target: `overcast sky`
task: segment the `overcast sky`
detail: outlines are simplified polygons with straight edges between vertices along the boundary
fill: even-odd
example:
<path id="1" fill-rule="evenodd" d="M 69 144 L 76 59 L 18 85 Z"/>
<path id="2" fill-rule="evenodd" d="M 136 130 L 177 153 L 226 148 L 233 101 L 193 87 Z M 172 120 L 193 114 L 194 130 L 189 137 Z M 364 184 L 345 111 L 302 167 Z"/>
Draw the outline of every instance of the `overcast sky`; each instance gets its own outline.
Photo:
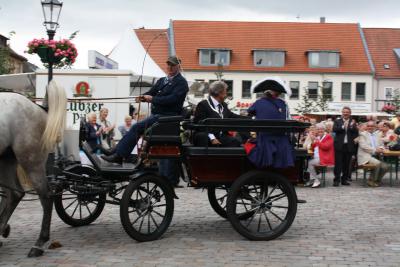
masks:
<path id="1" fill-rule="evenodd" d="M 91 1 L 73 0 L 64 0 L 60 21 L 60 27 L 57 31 L 55 39 L 66 38 L 76 30 L 80 31 L 74 42 L 78 49 L 79 55 L 74 68 L 87 68 L 87 50 L 93 49 L 105 54 L 109 53 L 118 42 L 125 30 L 141 27 L 152 28 L 167 28 L 170 19 L 207 20 L 275 21 L 318 22 L 320 16 L 325 16 L 328 22 L 358 22 L 364 27 L 385 27 L 400 28 L 400 0 L 369 1 L 361 0 L 244 0 L 201 0 L 197 1 L 189 0 L 95 0 Z M 26 43 L 34 38 L 46 37 L 40 0 L 0 0 L 0 34 L 8 36 L 10 31 L 16 31 L 15 35 L 11 37 L 11 45 L 14 50 L 28 58 L 31 62 L 41 66 L 40 61 L 36 55 L 31 56 L 23 53 L 26 48 Z"/>

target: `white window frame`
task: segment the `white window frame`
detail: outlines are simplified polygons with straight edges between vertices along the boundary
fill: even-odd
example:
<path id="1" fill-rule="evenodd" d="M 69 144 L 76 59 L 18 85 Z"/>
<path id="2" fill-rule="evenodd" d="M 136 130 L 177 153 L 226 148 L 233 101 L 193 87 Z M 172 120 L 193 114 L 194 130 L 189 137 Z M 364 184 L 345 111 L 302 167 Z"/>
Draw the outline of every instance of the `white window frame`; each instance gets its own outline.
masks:
<path id="1" fill-rule="evenodd" d="M 354 99 L 358 102 L 365 102 L 366 100 L 367 89 L 366 86 L 367 86 L 365 82 L 357 82 L 356 85 L 355 89 L 356 93 L 355 91 L 356 97 L 355 95 L 356 99 Z M 358 98 L 357 93 L 357 85 L 360 84 L 364 84 L 364 98 L 362 99 Z"/>
<path id="2" fill-rule="evenodd" d="M 351 101 L 352 99 L 352 83 L 350 82 L 342 82 L 341 85 L 341 100 L 344 101 Z M 350 98 L 348 99 L 344 99 L 343 96 L 344 95 L 343 92 L 343 88 L 344 90 L 343 85 L 345 84 L 349 84 L 350 86 Z"/>
<path id="3" fill-rule="evenodd" d="M 312 68 L 339 68 L 340 66 L 340 54 L 339 52 L 321 51 L 309 51 L 308 54 L 309 67 Z M 327 61 L 328 60 L 326 65 L 323 65 L 322 58 L 322 56 L 326 56 L 328 57 Z M 335 61 L 334 64 L 330 64 L 330 60 Z"/>
<path id="4" fill-rule="evenodd" d="M 384 97 L 386 97 L 383 99 L 388 100 L 393 100 L 394 94 L 394 88 L 392 87 L 385 87 L 384 90 L 384 95 L 385 93 Z M 387 93 L 390 91 L 390 94 Z M 389 99 L 388 96 L 388 95 L 390 95 Z"/>
<path id="5" fill-rule="evenodd" d="M 253 53 L 253 63 L 255 67 L 284 67 L 285 65 L 285 51 L 271 50 L 254 50 Z M 274 59 L 277 59 L 279 56 L 279 63 L 278 61 L 274 62 Z M 260 62 L 260 64 L 257 63 Z"/>
<path id="6" fill-rule="evenodd" d="M 204 66 L 217 66 L 221 64 L 223 65 L 221 66 L 229 66 L 230 64 L 230 57 L 231 51 L 228 49 L 215 49 L 209 48 L 211 49 L 199 49 L 199 65 Z M 227 53 L 226 59 L 227 57 L 227 62 L 221 62 L 221 54 L 219 53 Z M 215 63 L 210 63 L 211 61 L 211 54 L 212 52 L 215 53 Z M 205 57 L 208 57 L 208 59 L 206 62 Z"/>

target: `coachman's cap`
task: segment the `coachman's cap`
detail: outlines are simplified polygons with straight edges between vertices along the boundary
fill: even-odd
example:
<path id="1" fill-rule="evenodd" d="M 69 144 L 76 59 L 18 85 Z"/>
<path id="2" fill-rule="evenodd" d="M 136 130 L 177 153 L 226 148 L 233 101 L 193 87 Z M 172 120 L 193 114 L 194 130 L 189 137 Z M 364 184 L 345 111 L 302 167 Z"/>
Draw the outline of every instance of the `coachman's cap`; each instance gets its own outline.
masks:
<path id="1" fill-rule="evenodd" d="M 170 64 L 174 66 L 181 64 L 181 60 L 175 56 L 172 56 L 168 57 L 168 58 L 166 62 L 168 64 Z"/>

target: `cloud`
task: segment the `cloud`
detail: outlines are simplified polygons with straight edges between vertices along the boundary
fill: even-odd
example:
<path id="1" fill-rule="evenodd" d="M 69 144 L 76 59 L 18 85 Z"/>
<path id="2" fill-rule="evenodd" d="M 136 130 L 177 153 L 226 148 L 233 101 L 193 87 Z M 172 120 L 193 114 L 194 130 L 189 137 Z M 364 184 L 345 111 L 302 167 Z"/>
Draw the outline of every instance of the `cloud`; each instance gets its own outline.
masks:
<path id="1" fill-rule="evenodd" d="M 318 22 L 320 16 L 325 16 L 328 22 L 360 22 L 363 27 L 400 27 L 400 19 L 398 15 L 400 8 L 400 1 L 393 0 L 377 1 L 351 0 L 301 0 L 282 0 L 278 1 L 266 0 L 200 0 L 170 0 L 166 1 L 156 0 L 139 1 L 127 0 L 99 0 L 93 1 L 65 0 L 60 19 L 60 25 L 55 38 L 67 37 L 76 30 L 80 31 L 75 41 L 80 53 L 75 68 L 87 68 L 87 50 L 93 49 L 105 54 L 109 53 L 119 40 L 126 29 L 142 27 L 151 28 L 167 28 L 170 19 L 205 20 L 236 20 L 259 21 L 311 21 Z M 12 47 L 18 52 L 22 54 L 26 47 L 26 43 L 34 38 L 47 36 L 43 24 L 43 18 L 40 1 L 24 0 L 14 1 L 0 0 L 0 34 L 7 35 L 12 29 L 17 33 L 11 40 Z M 26 55 L 30 61 L 40 65 L 39 57 Z"/>

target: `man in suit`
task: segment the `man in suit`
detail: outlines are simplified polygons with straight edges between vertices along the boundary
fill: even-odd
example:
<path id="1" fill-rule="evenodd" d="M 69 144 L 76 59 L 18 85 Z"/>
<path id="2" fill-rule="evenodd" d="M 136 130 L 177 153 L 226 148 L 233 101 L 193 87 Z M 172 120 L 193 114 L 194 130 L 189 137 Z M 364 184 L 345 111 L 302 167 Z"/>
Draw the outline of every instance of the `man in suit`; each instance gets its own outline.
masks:
<path id="1" fill-rule="evenodd" d="M 358 165 L 371 164 L 377 166 L 372 172 L 367 184 L 372 187 L 376 187 L 379 186 L 382 179 L 385 174 L 388 170 L 388 164 L 384 163 L 373 157 L 374 155 L 378 155 L 384 151 L 383 146 L 383 142 L 379 135 L 374 133 L 375 123 L 374 121 L 368 121 L 366 127 L 366 131 L 361 132 L 359 136 L 359 144 L 357 157 L 358 161 Z"/>
<path id="2" fill-rule="evenodd" d="M 351 115 L 351 109 L 348 107 L 343 107 L 342 112 L 342 117 L 334 121 L 333 132 L 335 133 L 334 146 L 335 151 L 334 186 L 339 186 L 340 180 L 342 185 L 350 185 L 349 181 L 351 173 L 350 168 L 350 164 L 352 156 L 356 153 L 356 145 L 354 139 L 358 137 L 358 131 L 357 124 L 352 120 Z"/>
<path id="3" fill-rule="evenodd" d="M 167 76 L 159 79 L 152 88 L 138 99 L 139 101 L 151 103 L 151 115 L 147 118 L 133 125 L 130 130 L 126 133 L 115 148 L 115 153 L 108 156 L 102 156 L 103 159 L 110 162 L 118 163 L 122 163 L 123 158 L 128 158 L 135 146 L 141 134 L 149 127 L 158 121 L 158 118 L 164 116 L 176 116 L 182 114 L 183 106 L 187 93 L 189 90 L 187 81 L 180 73 L 180 65 L 181 61 L 175 56 L 171 56 L 166 60 L 167 68 Z M 179 177 L 176 176 L 175 164 L 174 160 L 160 160 L 160 174 L 167 177 L 171 183 L 175 184 L 179 183 Z"/>
<path id="4" fill-rule="evenodd" d="M 197 123 L 205 119 L 210 118 L 244 118 L 241 116 L 236 114 L 229 110 L 228 106 L 224 101 L 227 95 L 227 84 L 221 81 L 216 81 L 211 84 L 209 90 L 209 97 L 201 102 L 197 105 L 194 117 L 194 122 Z M 210 145 L 215 146 L 236 147 L 241 145 L 241 141 L 239 136 L 232 136 L 226 131 L 221 132 L 217 131 L 213 131 L 208 133 L 200 131 L 195 133 L 194 138 L 194 144 L 197 146 L 206 146 Z"/>

